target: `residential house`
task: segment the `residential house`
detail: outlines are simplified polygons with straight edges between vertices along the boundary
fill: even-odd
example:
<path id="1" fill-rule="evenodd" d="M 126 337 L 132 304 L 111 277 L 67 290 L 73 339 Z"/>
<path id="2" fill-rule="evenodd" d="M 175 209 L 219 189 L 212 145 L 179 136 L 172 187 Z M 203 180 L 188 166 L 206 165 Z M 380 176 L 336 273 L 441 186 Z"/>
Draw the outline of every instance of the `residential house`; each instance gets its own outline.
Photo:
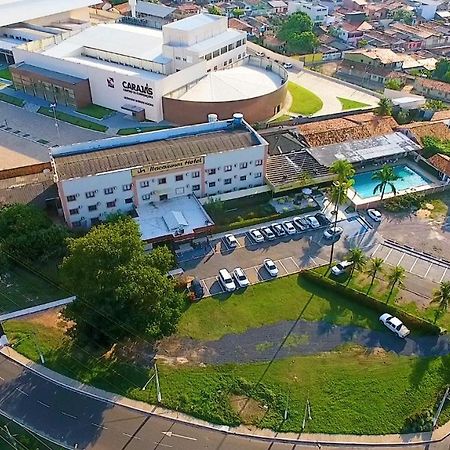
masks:
<path id="1" fill-rule="evenodd" d="M 276 15 L 283 14 L 287 14 L 288 10 L 288 4 L 281 0 L 272 0 L 268 2 L 270 9 L 271 13 Z"/>
<path id="2" fill-rule="evenodd" d="M 350 11 L 364 11 L 364 10 L 368 3 L 366 0 L 343 0 L 342 5 L 345 8 Z"/>
<path id="3" fill-rule="evenodd" d="M 258 29 L 252 26 L 246 21 L 242 19 L 233 18 L 229 18 L 228 24 L 229 28 L 232 28 L 246 32 L 248 37 L 253 37 L 259 34 Z"/>
<path id="4" fill-rule="evenodd" d="M 446 3 L 442 0 L 418 0 L 419 5 L 416 7 L 416 11 L 417 15 L 426 20 L 433 20 L 437 12 L 438 8 L 441 4 Z"/>
<path id="5" fill-rule="evenodd" d="M 173 16 L 175 20 L 180 20 L 184 18 L 198 14 L 201 12 L 201 7 L 193 3 L 184 3 L 180 5 L 179 5 L 175 11 L 174 10 Z"/>
<path id="6" fill-rule="evenodd" d="M 381 48 L 386 48 L 390 49 L 394 51 L 399 51 L 403 49 L 406 41 L 395 36 L 390 35 L 376 30 L 369 30 L 364 33 L 364 39 L 368 40 L 368 45 L 372 47 Z"/>
<path id="7" fill-rule="evenodd" d="M 147 1 L 139 0 L 136 3 L 136 19 L 138 19 L 140 23 L 145 24 L 145 26 L 158 29 L 162 29 L 162 26 L 171 22 L 174 20 L 173 13 L 175 12 L 176 8 L 166 6 L 162 4 L 152 3 Z"/>
<path id="8" fill-rule="evenodd" d="M 364 35 L 364 31 L 371 29 L 371 25 L 366 22 L 361 23 L 363 24 L 353 24 L 346 22 L 342 22 L 342 23 L 330 26 L 330 33 L 338 38 L 344 42 L 350 45 L 357 46 L 358 41 L 362 39 Z"/>
<path id="9" fill-rule="evenodd" d="M 288 15 L 298 11 L 306 14 L 310 18 L 314 25 L 321 25 L 325 22 L 328 15 L 328 7 L 322 5 L 317 1 L 313 2 L 305 1 L 288 1 Z"/>
<path id="10" fill-rule="evenodd" d="M 446 181 L 450 181 L 450 156 L 443 154 L 438 153 L 429 158 L 428 161 L 430 163 L 438 170 L 441 176 L 442 180 Z"/>
<path id="11" fill-rule="evenodd" d="M 398 130 L 417 143 L 423 146 L 423 140 L 425 137 L 432 136 L 439 139 L 446 140 L 450 140 L 450 130 L 444 122 L 434 121 L 436 122 L 413 122 L 409 124 L 402 125 L 398 127 Z"/>
<path id="12" fill-rule="evenodd" d="M 409 36 L 410 38 L 414 38 L 415 42 L 420 42 L 420 45 L 410 46 L 409 45 L 408 50 L 414 50 L 418 48 L 430 48 L 442 46 L 448 44 L 450 40 L 450 37 L 446 29 L 441 30 L 435 27 L 424 24 L 414 26 L 396 22 L 390 25 L 391 29 L 399 33 L 399 35 Z"/>
<path id="13" fill-rule="evenodd" d="M 414 84 L 414 89 L 417 93 L 425 96 L 425 97 L 444 101 L 445 102 L 450 102 L 450 84 L 445 82 L 424 78 L 416 77 Z"/>

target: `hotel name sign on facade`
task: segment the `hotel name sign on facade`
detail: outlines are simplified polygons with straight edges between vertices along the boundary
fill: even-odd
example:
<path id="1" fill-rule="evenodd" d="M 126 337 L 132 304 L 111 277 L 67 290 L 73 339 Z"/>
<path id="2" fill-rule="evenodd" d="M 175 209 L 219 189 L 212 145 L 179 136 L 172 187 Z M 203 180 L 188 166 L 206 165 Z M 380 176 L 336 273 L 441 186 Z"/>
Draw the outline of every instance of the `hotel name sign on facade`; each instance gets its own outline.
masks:
<path id="1" fill-rule="evenodd" d="M 176 169 L 182 169 L 188 167 L 204 164 L 204 156 L 196 157 L 195 158 L 183 159 L 171 162 L 148 165 L 137 168 L 132 169 L 131 173 L 133 177 L 156 173 Z"/>

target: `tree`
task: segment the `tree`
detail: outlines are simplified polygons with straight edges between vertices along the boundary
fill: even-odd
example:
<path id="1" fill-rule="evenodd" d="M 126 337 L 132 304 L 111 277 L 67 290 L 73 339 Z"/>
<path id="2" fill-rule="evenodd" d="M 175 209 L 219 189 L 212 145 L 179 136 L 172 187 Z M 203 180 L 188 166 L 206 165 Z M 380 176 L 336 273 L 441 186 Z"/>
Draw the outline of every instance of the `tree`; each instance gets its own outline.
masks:
<path id="1" fill-rule="evenodd" d="M 435 323 L 437 320 L 438 316 L 442 314 L 447 311 L 450 301 L 450 281 L 442 281 L 438 289 L 434 290 L 433 295 L 432 302 L 438 304 L 438 310 L 435 316 Z"/>
<path id="2" fill-rule="evenodd" d="M 301 53 L 305 54 L 312 53 L 318 45 L 318 39 L 315 34 L 311 30 L 306 32 L 298 33 L 294 33 L 291 37 L 286 44 L 286 48 L 289 53 Z"/>
<path id="3" fill-rule="evenodd" d="M 406 24 L 410 25 L 413 23 L 414 19 L 414 13 L 411 11 L 404 9 L 398 9 L 392 14 L 392 18 L 396 21 L 400 21 Z"/>
<path id="4" fill-rule="evenodd" d="M 404 124 L 408 123 L 412 120 L 411 119 L 409 111 L 405 110 L 401 110 L 395 115 L 395 119 L 397 123 L 401 125 Z"/>
<path id="5" fill-rule="evenodd" d="M 222 15 L 222 13 L 220 9 L 215 5 L 210 5 L 212 6 L 208 7 L 208 13 L 214 15 Z"/>
<path id="6" fill-rule="evenodd" d="M 36 262 L 37 261 L 45 261 L 49 259 L 59 257 L 63 255 L 66 249 L 65 240 L 69 233 L 67 229 L 59 225 L 54 224 L 45 213 L 45 212 L 34 206 L 21 204 L 12 204 L 0 208 L 0 245 L 3 251 L 18 258 Z"/>
<path id="7" fill-rule="evenodd" d="M 347 260 L 352 262 L 353 264 L 351 270 L 350 278 L 352 277 L 355 270 L 362 271 L 365 266 L 367 259 L 367 258 L 363 250 L 359 247 L 355 247 L 351 249 L 350 250 L 347 256 Z"/>
<path id="8" fill-rule="evenodd" d="M 125 337 L 138 336 L 157 338 L 174 332 L 181 313 L 183 300 L 182 295 L 174 291 L 174 282 L 166 276 L 167 269 L 173 265 L 173 257 L 167 249 L 160 248 L 149 254 L 145 253 L 138 226 L 130 217 L 123 217 L 112 222 L 99 225 L 88 232 L 85 236 L 68 240 L 68 255 L 64 258 L 61 270 L 64 283 L 78 298 L 64 309 L 64 317 L 74 323 L 70 333 L 74 338 L 86 342 L 93 340 L 99 344 L 107 346 Z"/>
<path id="9" fill-rule="evenodd" d="M 313 32 L 313 23 L 309 17 L 309 16 L 302 12 L 296 12 L 283 21 L 277 34 L 278 39 L 285 41 L 288 52 L 295 53 L 311 53 L 318 45 L 318 40 L 316 36 Z"/>
<path id="10" fill-rule="evenodd" d="M 385 87 L 389 89 L 400 91 L 403 87 L 404 85 L 403 81 L 399 78 L 389 78 L 385 83 Z"/>
<path id="11" fill-rule="evenodd" d="M 369 40 L 362 38 L 364 39 L 360 39 L 357 44 L 358 48 L 363 48 L 367 46 L 369 42 L 367 41 Z"/>
<path id="12" fill-rule="evenodd" d="M 354 174 L 355 174 L 355 170 L 352 164 L 346 159 L 337 160 L 331 165 L 330 170 L 333 173 L 337 175 L 337 179 L 339 182 L 343 182 L 353 178 Z"/>
<path id="13" fill-rule="evenodd" d="M 432 73 L 432 78 L 442 81 L 446 82 L 450 82 L 450 60 L 446 58 L 441 58 L 437 63 L 433 72 Z"/>
<path id="14" fill-rule="evenodd" d="M 388 277 L 389 283 L 391 287 L 389 292 L 388 299 L 390 298 L 394 288 L 396 285 L 401 286 L 403 285 L 403 282 L 406 276 L 406 270 L 401 266 L 396 266 L 392 268 L 393 269 L 389 272 Z"/>
<path id="15" fill-rule="evenodd" d="M 238 18 L 244 15 L 244 10 L 240 8 L 234 8 L 232 11 L 232 13 L 233 17 Z"/>
<path id="16" fill-rule="evenodd" d="M 436 111 L 440 111 L 448 109 L 444 102 L 442 100 L 432 99 L 428 99 L 425 104 L 425 108 L 431 110 Z"/>
<path id="17" fill-rule="evenodd" d="M 389 186 L 394 196 L 398 193 L 397 192 L 394 182 L 400 179 L 400 178 L 395 172 L 392 166 L 384 165 L 381 170 L 375 172 L 372 176 L 372 180 L 380 181 L 375 187 L 373 191 L 374 196 L 378 191 L 381 193 L 381 200 L 383 200 L 385 193 L 386 187 Z"/>
<path id="18" fill-rule="evenodd" d="M 378 105 L 378 106 L 375 111 L 377 115 L 382 116 L 391 116 L 392 114 L 393 105 L 391 100 L 385 97 L 384 97 L 379 100 Z"/>
<path id="19" fill-rule="evenodd" d="M 369 261 L 369 265 L 367 269 L 367 273 L 371 276 L 371 282 L 369 287 L 367 293 L 369 293 L 373 285 L 377 273 L 382 272 L 384 261 L 382 258 L 371 258 Z"/>

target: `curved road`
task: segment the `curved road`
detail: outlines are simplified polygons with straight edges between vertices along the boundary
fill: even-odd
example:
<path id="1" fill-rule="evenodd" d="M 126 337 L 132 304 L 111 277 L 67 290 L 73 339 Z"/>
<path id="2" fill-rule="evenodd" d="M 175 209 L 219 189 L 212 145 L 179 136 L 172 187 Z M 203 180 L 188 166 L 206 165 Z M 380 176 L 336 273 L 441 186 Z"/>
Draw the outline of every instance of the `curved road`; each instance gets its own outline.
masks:
<path id="1" fill-rule="evenodd" d="M 219 430 L 205 428 L 150 414 L 144 413 L 97 399 L 63 387 L 0 355 L 0 409 L 3 413 L 45 436 L 57 442 L 65 443 L 68 448 L 106 450 L 162 450 L 166 449 L 183 450 L 298 450 L 308 448 L 319 448 L 318 444 L 304 443 L 293 444 L 227 434 Z M 449 450 L 450 446 L 450 437 L 441 442 L 429 445 L 408 445 L 409 449 Z M 338 446 L 322 444 L 321 448 L 334 449 L 354 449 L 362 447 L 353 445 Z M 393 446 L 369 446 L 364 448 L 389 449 Z M 296 439 L 296 435 L 291 436 Z"/>

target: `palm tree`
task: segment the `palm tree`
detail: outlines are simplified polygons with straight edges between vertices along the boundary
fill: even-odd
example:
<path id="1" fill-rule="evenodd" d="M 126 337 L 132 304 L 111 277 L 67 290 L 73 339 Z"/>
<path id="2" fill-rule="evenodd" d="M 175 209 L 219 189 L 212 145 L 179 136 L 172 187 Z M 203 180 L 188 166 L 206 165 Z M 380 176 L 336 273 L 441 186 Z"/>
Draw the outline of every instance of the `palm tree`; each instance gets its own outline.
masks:
<path id="1" fill-rule="evenodd" d="M 359 247 L 355 247 L 351 249 L 350 250 L 347 256 L 347 260 L 352 262 L 353 264 L 352 266 L 350 278 L 352 277 L 355 270 L 362 271 L 366 263 L 367 259 L 367 258 L 363 250 Z"/>
<path id="2" fill-rule="evenodd" d="M 382 272 L 382 269 L 384 264 L 384 260 L 381 258 L 371 258 L 369 261 L 369 267 L 367 268 L 367 272 L 371 277 L 371 282 L 369 287 L 367 293 L 369 293 L 372 287 L 377 273 Z"/>
<path id="3" fill-rule="evenodd" d="M 381 200 L 383 200 L 386 188 L 389 185 L 394 195 L 396 195 L 397 191 L 394 182 L 401 178 L 394 172 L 393 166 L 384 165 L 379 171 L 375 172 L 372 176 L 372 180 L 380 181 L 375 187 L 373 191 L 374 196 L 378 191 L 381 193 Z"/>
<path id="4" fill-rule="evenodd" d="M 378 106 L 375 111 L 378 116 L 390 116 L 392 115 L 392 111 L 393 105 L 391 100 L 385 97 L 384 97 L 379 100 L 378 105 Z"/>
<path id="5" fill-rule="evenodd" d="M 433 294 L 432 303 L 438 303 L 438 310 L 435 316 L 435 322 L 440 314 L 444 313 L 448 308 L 450 301 L 450 281 L 442 281 L 438 289 L 434 290 Z"/>
<path id="6" fill-rule="evenodd" d="M 389 282 L 391 287 L 388 297 L 388 301 L 390 298 L 394 288 L 396 285 L 401 286 L 403 285 L 403 282 L 406 276 L 406 271 L 404 267 L 400 266 L 395 266 L 390 272 L 388 275 Z"/>
<path id="7" fill-rule="evenodd" d="M 355 174 L 355 170 L 350 162 L 344 159 L 342 160 L 337 160 L 331 165 L 330 170 L 332 173 L 337 175 L 337 179 L 339 182 L 343 182 L 353 178 L 354 174 Z"/>
<path id="8" fill-rule="evenodd" d="M 334 219 L 333 228 L 335 229 L 337 225 L 338 217 L 338 209 L 341 204 L 343 204 L 347 196 L 348 189 L 350 188 L 354 181 L 352 178 L 351 180 L 339 181 L 335 181 L 332 186 L 329 193 L 331 202 L 334 203 L 334 211 L 333 209 Z M 331 267 L 333 260 L 335 240 L 333 239 L 331 247 L 330 258 L 329 264 Z"/>

